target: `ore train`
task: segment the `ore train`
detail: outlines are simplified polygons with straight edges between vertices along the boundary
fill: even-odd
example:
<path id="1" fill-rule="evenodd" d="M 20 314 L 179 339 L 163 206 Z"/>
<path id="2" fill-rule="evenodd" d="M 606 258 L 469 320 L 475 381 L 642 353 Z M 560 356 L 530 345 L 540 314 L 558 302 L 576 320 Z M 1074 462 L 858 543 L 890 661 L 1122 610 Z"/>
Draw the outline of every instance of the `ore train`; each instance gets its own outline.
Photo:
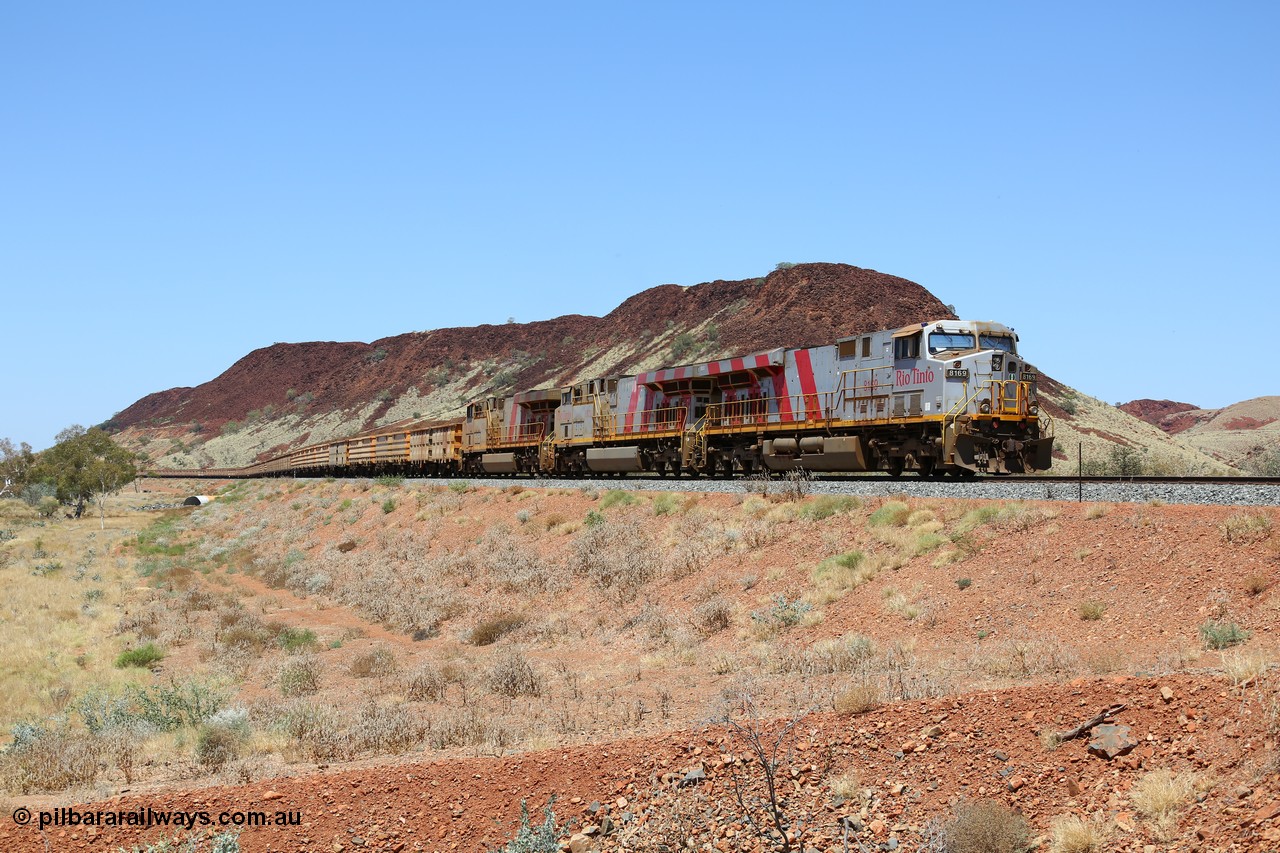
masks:
<path id="1" fill-rule="evenodd" d="M 602 376 L 562 388 L 540 389 L 474 400 L 460 418 L 385 426 L 351 437 L 314 443 L 240 470 L 217 472 L 225 476 L 407 475 L 411 476 L 506 475 L 582 476 L 650 472 L 663 476 L 728 476 L 802 469 L 812 472 L 914 472 L 922 476 L 1033 473 L 1051 467 L 1052 423 L 1037 401 L 1037 371 L 1021 358 L 1014 329 L 992 322 L 943 320 L 841 338 L 829 345 L 775 349 L 750 355 L 621 376 Z"/>

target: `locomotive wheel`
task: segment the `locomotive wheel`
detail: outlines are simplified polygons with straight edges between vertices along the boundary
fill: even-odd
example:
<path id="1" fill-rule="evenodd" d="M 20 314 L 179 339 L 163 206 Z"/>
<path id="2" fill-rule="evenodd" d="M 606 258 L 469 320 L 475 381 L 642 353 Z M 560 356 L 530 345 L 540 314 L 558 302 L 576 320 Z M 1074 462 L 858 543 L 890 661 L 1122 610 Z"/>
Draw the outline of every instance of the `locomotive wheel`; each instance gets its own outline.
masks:
<path id="1" fill-rule="evenodd" d="M 904 462 L 902 457 L 891 457 L 886 468 L 888 475 L 892 478 L 897 478 L 902 475 L 904 467 Z"/>

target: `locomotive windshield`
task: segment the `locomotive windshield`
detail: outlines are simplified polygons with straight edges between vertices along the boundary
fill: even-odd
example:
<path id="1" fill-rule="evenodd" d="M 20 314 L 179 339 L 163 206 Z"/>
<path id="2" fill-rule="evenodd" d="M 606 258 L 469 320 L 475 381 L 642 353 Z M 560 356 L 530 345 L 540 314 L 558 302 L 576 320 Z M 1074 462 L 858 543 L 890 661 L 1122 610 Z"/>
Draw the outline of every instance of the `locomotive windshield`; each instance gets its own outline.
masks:
<path id="1" fill-rule="evenodd" d="M 956 333 L 934 332 L 929 335 L 929 353 L 934 354 L 945 351 L 962 350 L 969 350 L 974 348 L 974 336 L 970 333 Z"/>
<path id="2" fill-rule="evenodd" d="M 1015 353 L 1014 342 L 1012 336 L 1002 335 L 981 334 L 980 339 L 980 345 L 982 349 L 993 350 L 998 350 L 1011 353 Z"/>

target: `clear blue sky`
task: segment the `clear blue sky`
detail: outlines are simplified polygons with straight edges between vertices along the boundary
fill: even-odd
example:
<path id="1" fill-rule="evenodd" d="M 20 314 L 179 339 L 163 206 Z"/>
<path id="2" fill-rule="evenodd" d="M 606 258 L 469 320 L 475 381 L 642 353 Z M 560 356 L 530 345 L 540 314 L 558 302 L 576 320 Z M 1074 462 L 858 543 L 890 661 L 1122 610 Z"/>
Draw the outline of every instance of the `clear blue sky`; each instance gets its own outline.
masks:
<path id="1" fill-rule="evenodd" d="M 0 433 L 44 447 L 69 422 L 97 423 L 149 392 L 208 381 L 250 350 L 278 341 L 368 340 L 412 330 L 605 311 L 650 285 L 760 276 L 781 261 L 841 261 L 915 279 L 967 317 L 999 320 L 1019 328 L 1025 353 L 1045 372 L 1107 401 L 1163 396 L 1213 407 L 1280 390 L 1266 330 L 1278 305 L 1280 8 L 1276 3 L 486 3 L 7 3 L 0 12 L 0 259 L 6 369 L 0 375 Z"/>

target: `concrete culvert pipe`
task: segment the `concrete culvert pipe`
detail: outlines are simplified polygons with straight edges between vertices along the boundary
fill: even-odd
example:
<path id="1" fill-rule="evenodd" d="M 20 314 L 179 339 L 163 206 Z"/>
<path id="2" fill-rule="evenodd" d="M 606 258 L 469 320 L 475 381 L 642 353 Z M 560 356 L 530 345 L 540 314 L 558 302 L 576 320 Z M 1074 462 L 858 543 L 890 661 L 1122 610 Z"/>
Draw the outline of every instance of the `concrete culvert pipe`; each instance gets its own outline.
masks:
<path id="1" fill-rule="evenodd" d="M 212 498 L 204 495 L 197 495 L 186 498 L 183 502 L 183 506 L 199 506 L 207 504 L 211 502 Z"/>

